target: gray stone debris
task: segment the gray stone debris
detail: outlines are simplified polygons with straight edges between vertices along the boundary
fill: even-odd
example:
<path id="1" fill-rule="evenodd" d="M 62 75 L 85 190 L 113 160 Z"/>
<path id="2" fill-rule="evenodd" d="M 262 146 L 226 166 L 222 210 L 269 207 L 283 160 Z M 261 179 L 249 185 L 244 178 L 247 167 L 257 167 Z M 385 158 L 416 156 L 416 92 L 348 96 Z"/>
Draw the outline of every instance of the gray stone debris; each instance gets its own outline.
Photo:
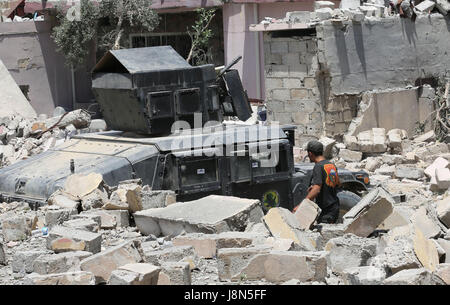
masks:
<path id="1" fill-rule="evenodd" d="M 152 234 L 156 236 L 173 236 L 181 234 L 183 231 L 189 233 L 197 232 L 206 233 L 217 233 L 236 230 L 236 231 L 243 230 L 249 222 L 259 222 L 263 214 L 259 200 L 244 199 L 225 196 L 211 195 L 201 199 L 188 202 L 182 202 L 170 205 L 164 208 L 152 209 L 140 211 L 134 214 L 136 225 L 141 233 L 145 235 Z"/>
<path id="2" fill-rule="evenodd" d="M 101 246 L 102 238 L 101 234 L 91 232 L 83 230 L 66 227 L 60 226 L 55 226 L 49 231 L 49 235 L 47 239 L 47 248 L 55 251 L 55 242 L 61 242 L 61 240 L 67 240 L 75 242 L 79 242 L 82 246 L 79 250 L 90 251 L 88 252 L 97 253 L 101 251 Z"/>
<path id="3" fill-rule="evenodd" d="M 347 234 L 341 237 L 330 239 L 325 246 L 325 251 L 329 251 L 329 255 L 327 258 L 329 268 L 335 273 L 342 274 L 344 270 L 348 268 L 365 266 L 369 265 L 369 260 L 376 255 L 377 245 L 377 239 L 369 239 L 356 236 L 352 234 Z"/>
<path id="4" fill-rule="evenodd" d="M 33 263 L 33 272 L 43 275 L 44 274 L 63 273 L 71 271 L 80 271 L 80 261 L 92 255 L 92 252 L 82 251 L 75 251 L 71 252 L 56 254 L 48 254 L 42 255 L 36 258 Z"/>

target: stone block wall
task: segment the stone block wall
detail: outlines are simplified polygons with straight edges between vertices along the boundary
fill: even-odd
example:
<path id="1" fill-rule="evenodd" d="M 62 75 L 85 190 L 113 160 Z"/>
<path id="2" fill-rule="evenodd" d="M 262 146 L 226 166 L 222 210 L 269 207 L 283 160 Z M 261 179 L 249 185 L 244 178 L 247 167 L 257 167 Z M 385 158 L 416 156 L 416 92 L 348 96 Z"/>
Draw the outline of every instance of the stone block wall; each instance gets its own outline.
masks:
<path id="1" fill-rule="evenodd" d="M 264 33 L 265 75 L 266 101 L 269 112 L 269 120 L 273 121 L 277 121 L 281 124 L 292 124 L 297 126 L 296 137 L 296 143 L 301 146 L 305 142 L 314 137 L 319 137 L 323 131 L 323 112 L 319 89 L 316 79 L 316 74 L 318 71 L 318 66 L 316 54 L 317 46 L 315 37 L 307 36 L 299 37 L 295 36 L 287 37 L 272 37 L 271 33 Z"/>

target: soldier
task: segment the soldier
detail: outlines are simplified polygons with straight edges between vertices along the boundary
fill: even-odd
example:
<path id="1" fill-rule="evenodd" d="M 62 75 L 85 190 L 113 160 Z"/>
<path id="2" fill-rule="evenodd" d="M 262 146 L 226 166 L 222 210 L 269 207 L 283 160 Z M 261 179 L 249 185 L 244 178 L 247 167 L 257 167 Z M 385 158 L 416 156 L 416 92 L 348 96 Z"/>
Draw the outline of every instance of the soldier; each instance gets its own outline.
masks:
<path id="1" fill-rule="evenodd" d="M 317 205 L 321 208 L 322 211 L 318 219 L 318 223 L 336 223 L 339 215 L 339 200 L 337 196 L 337 187 L 339 184 L 339 178 L 335 165 L 323 157 L 323 144 L 318 141 L 310 141 L 307 145 L 307 150 L 310 161 L 315 163 L 312 174 L 311 185 L 308 189 L 308 195 L 305 197 L 310 200 L 316 200 Z M 297 210 L 298 205 L 293 211 Z"/>

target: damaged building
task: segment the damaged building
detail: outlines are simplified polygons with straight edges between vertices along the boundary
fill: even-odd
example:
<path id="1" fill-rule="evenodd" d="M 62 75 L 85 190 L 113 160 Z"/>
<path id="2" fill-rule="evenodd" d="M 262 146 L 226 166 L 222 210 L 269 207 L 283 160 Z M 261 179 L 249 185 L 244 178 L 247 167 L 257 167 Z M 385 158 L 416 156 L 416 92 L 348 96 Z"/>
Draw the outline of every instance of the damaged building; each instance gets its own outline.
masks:
<path id="1" fill-rule="evenodd" d="M 94 52 L 88 58 L 92 67 L 71 72 L 62 66 L 64 56 L 55 51 L 47 21 L 17 20 L 31 8 L 22 0 L 7 9 L 12 22 L 0 22 L 0 285 L 232 285 L 236 292 L 243 285 L 450 285 L 450 176 L 449 109 L 450 103 L 449 0 L 423 1 L 413 9 L 404 5 L 404 18 L 376 0 L 308 1 L 271 0 L 195 1 L 153 1 L 164 22 L 155 33 L 133 33 L 129 49 L 111 50 L 99 59 Z M 193 22 L 192 10 L 198 7 L 220 7 L 213 30 L 224 33 L 213 40 L 216 63 L 202 66 L 190 65 L 185 59 L 186 36 L 177 20 Z M 335 183 L 338 220 L 324 221 L 322 217 L 326 209 L 317 198 L 309 198 L 315 167 L 312 149 L 305 146 L 312 139 L 318 139 L 328 162 L 321 185 Z M 95 119 L 91 112 L 82 109 L 94 99 L 103 109 L 103 119 Z M 172 122 L 193 122 L 195 129 L 173 130 Z M 195 125 L 198 112 L 204 121 L 215 121 L 203 129 Z M 8 47 L 23 49 L 15 55 L 8 51 Z M 277 162 L 262 166 L 273 155 Z M 263 151 L 274 146 L 277 151 Z"/>
<path id="2" fill-rule="evenodd" d="M 297 139 L 301 145 L 312 138 L 324 135 L 342 140 L 344 134 L 355 136 L 360 132 L 373 128 L 403 129 L 413 136 L 418 123 L 426 123 L 424 131 L 431 130 L 430 118 L 434 109 L 435 88 L 439 79 L 446 79 L 450 68 L 447 60 L 450 40 L 443 38 L 448 31 L 448 18 L 440 14 L 418 17 L 415 22 L 393 16 L 387 16 L 382 18 L 368 17 L 359 22 L 348 20 L 342 16 L 337 16 L 316 24 L 311 24 L 313 12 L 293 12 L 288 14 L 286 21 L 274 23 L 252 25 L 249 30 L 264 32 L 265 76 L 266 100 L 271 119 L 282 124 L 294 124 L 298 126 Z"/>

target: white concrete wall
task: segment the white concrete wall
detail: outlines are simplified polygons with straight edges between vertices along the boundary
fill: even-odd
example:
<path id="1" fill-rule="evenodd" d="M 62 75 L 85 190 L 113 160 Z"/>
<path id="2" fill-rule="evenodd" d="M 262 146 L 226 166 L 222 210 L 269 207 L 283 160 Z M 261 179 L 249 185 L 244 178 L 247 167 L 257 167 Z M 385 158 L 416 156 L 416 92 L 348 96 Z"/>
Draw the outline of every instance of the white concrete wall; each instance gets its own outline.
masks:
<path id="1" fill-rule="evenodd" d="M 362 23 L 343 22 L 342 24 L 333 24 L 329 22 L 322 26 L 317 26 L 317 32 L 319 52 L 319 61 L 330 74 L 331 79 L 330 86 L 331 94 L 341 94 L 358 93 L 369 90 L 404 87 L 408 85 L 414 85 L 417 79 L 422 78 L 443 76 L 445 72 L 450 70 L 450 25 L 449 17 L 444 17 L 440 14 L 434 14 L 429 17 L 419 17 L 414 24 L 411 20 L 396 17 L 384 18 L 377 21 L 366 21 Z"/>

